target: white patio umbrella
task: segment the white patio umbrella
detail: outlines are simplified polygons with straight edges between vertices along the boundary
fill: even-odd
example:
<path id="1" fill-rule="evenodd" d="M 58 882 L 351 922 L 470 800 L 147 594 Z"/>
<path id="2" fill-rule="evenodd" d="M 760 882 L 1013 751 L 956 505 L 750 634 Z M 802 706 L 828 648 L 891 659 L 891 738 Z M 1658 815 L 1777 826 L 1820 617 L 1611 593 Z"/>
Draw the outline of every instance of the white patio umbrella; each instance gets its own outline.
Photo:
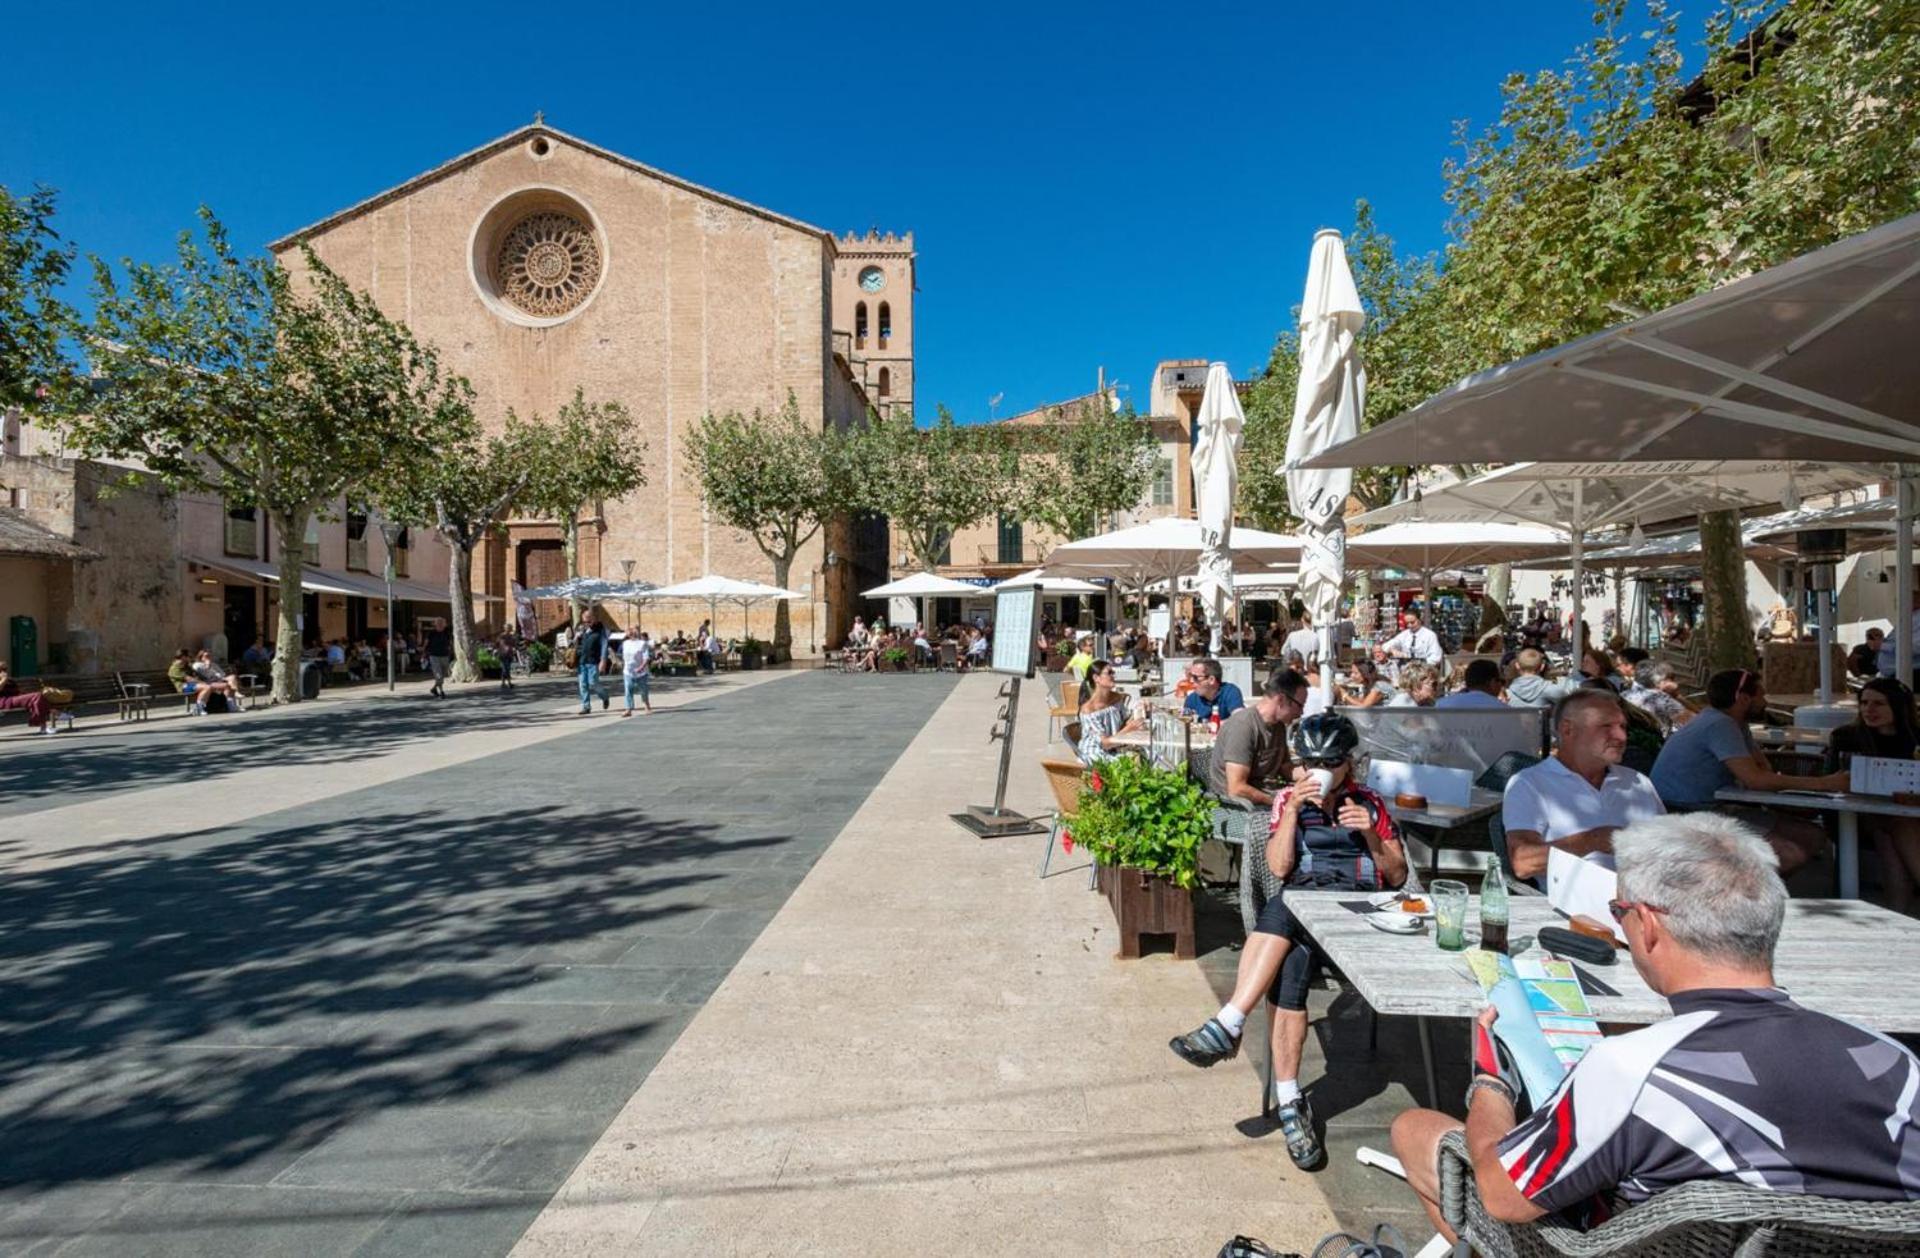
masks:
<path id="1" fill-rule="evenodd" d="M 1364 412 L 1366 378 L 1357 353 L 1357 340 L 1366 320 L 1339 233 L 1325 228 L 1315 235 L 1300 314 L 1300 363 L 1294 410 L 1286 451 L 1285 470 L 1290 507 L 1302 521 L 1309 546 L 1301 561 L 1303 599 L 1320 633 L 1321 684 L 1324 703 L 1333 703 L 1332 632 L 1345 580 L 1345 528 L 1343 518 L 1351 487 L 1351 472 L 1345 468 L 1310 469 L 1301 465 L 1308 459 L 1357 435 Z"/>
<path id="2" fill-rule="evenodd" d="M 943 577 L 933 573 L 923 571 L 863 591 L 862 596 L 868 598 L 908 597 L 916 600 L 919 621 L 923 626 L 926 621 L 924 600 L 929 597 L 942 597 L 959 598 L 980 596 L 984 590 L 980 586 Z"/>
<path id="3" fill-rule="evenodd" d="M 1143 596 L 1150 583 L 1195 574 L 1206 543 L 1200 521 L 1164 516 L 1139 525 L 1057 546 L 1047 557 L 1043 570 L 1051 575 L 1111 578 Z M 1236 572 L 1266 572 L 1272 564 L 1299 559 L 1303 544 L 1297 538 L 1244 527 L 1233 529 L 1230 556 Z"/>
<path id="4" fill-rule="evenodd" d="M 1744 509 L 1797 501 L 1801 496 L 1839 492 L 1878 482 L 1886 473 L 1864 464 L 1719 460 L 1680 460 L 1660 462 L 1546 462 L 1517 464 L 1431 490 L 1359 516 L 1358 523 L 1381 524 L 1411 521 L 1521 523 L 1567 530 L 1571 544 L 1574 659 L 1584 648 L 1581 633 L 1586 542 L 1592 533 L 1699 515 L 1715 509 Z"/>
<path id="5" fill-rule="evenodd" d="M 1625 461 L 1718 458 L 1737 452 L 1756 459 L 1857 462 L 1894 459 L 1900 500 L 1896 515 L 1897 603 L 1904 615 L 1912 600 L 1913 464 L 1920 460 L 1920 356 L 1887 348 L 1920 344 L 1920 214 L 1905 217 L 1731 283 L 1680 304 L 1460 381 L 1402 416 L 1315 458 L 1314 465 L 1357 467 L 1435 462 L 1486 463 L 1565 458 Z M 1895 634 L 1901 676 L 1912 671 L 1910 635 Z"/>
<path id="6" fill-rule="evenodd" d="M 1073 577 L 1049 575 L 1044 568 L 1036 568 L 1003 580 L 988 588 L 992 590 L 1037 585 L 1046 593 L 1082 595 L 1099 595 L 1107 592 L 1107 587 Z"/>
<path id="7" fill-rule="evenodd" d="M 1245 421 L 1228 369 L 1221 361 L 1209 365 L 1206 385 L 1196 423 L 1191 462 L 1198 493 L 1198 514 L 1202 529 L 1203 546 L 1198 565 L 1197 591 L 1209 610 L 1211 652 L 1217 655 L 1221 649 L 1223 623 L 1232 594 L 1233 562 L 1231 556 L 1234 502 L 1237 485 L 1237 457 Z"/>
<path id="8" fill-rule="evenodd" d="M 702 577 L 651 590 L 647 597 L 651 600 L 683 599 L 693 601 L 707 601 L 712 619 L 715 615 L 717 602 L 739 603 L 743 612 L 743 636 L 751 636 L 747 618 L 750 607 L 757 602 L 770 601 L 800 600 L 805 596 L 793 591 L 753 581 L 746 581 L 711 574 Z"/>
<path id="9" fill-rule="evenodd" d="M 1425 572 L 1475 567 L 1567 552 L 1570 542 L 1565 532 L 1537 526 L 1495 522 L 1460 523 L 1435 521 L 1408 521 L 1349 536 L 1346 540 L 1346 553 L 1349 563 L 1377 567 L 1393 567 Z"/>

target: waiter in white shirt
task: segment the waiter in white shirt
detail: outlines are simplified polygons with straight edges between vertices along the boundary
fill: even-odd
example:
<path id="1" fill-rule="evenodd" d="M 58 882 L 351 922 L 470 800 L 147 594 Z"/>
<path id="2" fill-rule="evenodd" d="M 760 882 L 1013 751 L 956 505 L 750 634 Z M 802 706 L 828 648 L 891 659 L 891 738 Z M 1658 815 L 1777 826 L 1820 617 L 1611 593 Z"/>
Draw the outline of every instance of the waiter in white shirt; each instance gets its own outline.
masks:
<path id="1" fill-rule="evenodd" d="M 1376 651 L 1380 658 L 1410 659 L 1438 667 L 1443 662 L 1443 651 L 1436 633 L 1423 625 L 1421 617 L 1417 612 L 1410 611 L 1404 614 L 1404 628 Z"/>
<path id="2" fill-rule="evenodd" d="M 1876 660 L 1879 676 L 1894 677 L 1897 669 L 1897 647 L 1895 636 L 1897 627 L 1888 632 L 1884 638 Z M 1910 621 L 1910 638 L 1916 673 L 1920 673 L 1920 584 L 1916 584 L 1913 596 L 1913 609 Z"/>

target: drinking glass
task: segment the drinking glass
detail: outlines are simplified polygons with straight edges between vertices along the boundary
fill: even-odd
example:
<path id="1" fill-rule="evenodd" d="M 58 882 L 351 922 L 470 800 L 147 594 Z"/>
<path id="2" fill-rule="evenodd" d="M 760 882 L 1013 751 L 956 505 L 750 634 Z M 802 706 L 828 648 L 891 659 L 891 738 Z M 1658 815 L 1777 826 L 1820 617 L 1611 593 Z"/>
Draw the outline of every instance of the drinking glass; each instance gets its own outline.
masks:
<path id="1" fill-rule="evenodd" d="M 1460 951 L 1465 947 L 1465 926 L 1470 893 L 1467 885 L 1461 881 L 1442 879 L 1432 883 L 1428 890 L 1433 901 L 1437 945 L 1443 950 Z"/>

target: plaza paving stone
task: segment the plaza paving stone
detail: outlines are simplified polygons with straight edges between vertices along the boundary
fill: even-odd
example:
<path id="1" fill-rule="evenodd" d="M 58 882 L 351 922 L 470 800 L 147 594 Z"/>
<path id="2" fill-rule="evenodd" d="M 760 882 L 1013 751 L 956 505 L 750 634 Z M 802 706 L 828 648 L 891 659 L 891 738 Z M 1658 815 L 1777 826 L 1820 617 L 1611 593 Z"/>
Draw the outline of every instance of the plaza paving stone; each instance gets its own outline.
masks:
<path id="1" fill-rule="evenodd" d="M 7 745 L 0 759 L 0 870 L 0 1253 L 489 1254 L 511 1247 L 951 690 L 950 676 L 861 679 L 798 673 L 700 693 L 649 718 L 575 718 L 553 685 L 489 703 L 408 704 L 201 719 L 171 728 Z M 57 841 L 69 819 L 117 825 L 114 842 L 77 860 L 47 860 L 32 840 Z M 143 834 L 142 800 L 179 801 L 183 782 L 198 791 L 199 825 Z M 278 811 L 259 783 L 291 761 L 320 796 Z M 439 737 L 510 749 L 415 772 Z"/>

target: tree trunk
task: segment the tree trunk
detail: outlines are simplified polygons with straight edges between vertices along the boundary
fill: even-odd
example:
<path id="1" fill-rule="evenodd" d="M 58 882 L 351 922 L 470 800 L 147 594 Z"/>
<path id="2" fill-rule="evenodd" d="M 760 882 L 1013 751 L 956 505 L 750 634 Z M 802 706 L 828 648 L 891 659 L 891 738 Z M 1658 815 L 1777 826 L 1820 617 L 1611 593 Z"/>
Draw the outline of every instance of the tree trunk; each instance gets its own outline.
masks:
<path id="1" fill-rule="evenodd" d="M 452 636 L 454 651 L 451 679 L 461 682 L 479 681 L 479 672 L 474 662 L 476 631 L 471 593 L 472 546 L 453 534 L 442 532 L 447 538 L 450 550 L 449 587 Z"/>
<path id="2" fill-rule="evenodd" d="M 1755 641 L 1748 620 L 1744 556 L 1739 518 L 1733 510 L 1704 513 L 1700 518 L 1702 553 L 1702 579 L 1705 610 L 1704 630 L 1707 636 L 1706 658 L 1711 672 L 1732 668 L 1751 669 L 1756 667 Z"/>
<path id="3" fill-rule="evenodd" d="M 779 652 L 784 648 L 790 650 L 792 638 L 789 600 L 781 599 L 775 601 L 776 613 L 773 641 L 775 658 L 779 658 Z M 783 555 L 771 556 L 775 586 L 787 589 L 794 555 L 790 551 Z"/>
<path id="4" fill-rule="evenodd" d="M 1481 611 L 1475 646 L 1491 632 L 1504 629 L 1507 624 L 1506 605 L 1511 595 L 1511 564 L 1500 563 L 1489 566 L 1486 571 L 1486 581 L 1480 607 Z"/>
<path id="5" fill-rule="evenodd" d="M 285 512 L 269 510 L 269 517 L 279 543 L 278 565 L 279 613 L 272 667 L 272 698 L 275 703 L 293 703 L 300 699 L 299 674 L 303 645 L 301 624 L 306 525 L 312 508 L 303 507 Z"/>
<path id="6" fill-rule="evenodd" d="M 563 547 L 568 582 L 573 582 L 578 576 L 578 508 L 567 513 L 564 529 Z M 582 618 L 581 602 L 576 593 L 570 593 L 568 598 L 570 614 L 570 629 L 577 634 Z"/>

